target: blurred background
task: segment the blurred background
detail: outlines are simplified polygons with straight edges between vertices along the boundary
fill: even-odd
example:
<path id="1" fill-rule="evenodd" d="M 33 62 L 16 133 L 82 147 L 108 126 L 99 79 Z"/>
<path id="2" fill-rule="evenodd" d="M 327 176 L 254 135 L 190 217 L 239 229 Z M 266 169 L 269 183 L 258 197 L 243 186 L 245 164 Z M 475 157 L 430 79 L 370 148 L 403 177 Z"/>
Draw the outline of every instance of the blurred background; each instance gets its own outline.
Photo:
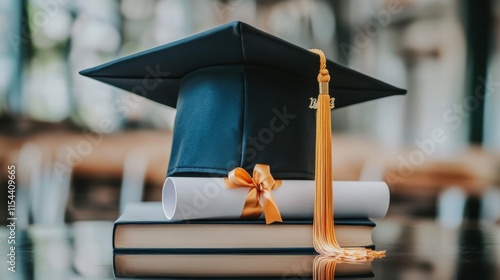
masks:
<path id="1" fill-rule="evenodd" d="M 134 0 L 1 0 L 0 5 L 0 92 L 0 179 L 5 185 L 8 165 L 16 164 L 19 227 L 34 229 L 32 235 L 41 238 L 54 233 L 45 231 L 69 223 L 81 228 L 93 227 L 92 235 L 79 230 L 84 239 L 110 235 L 110 225 L 128 202 L 160 200 L 169 158 L 175 110 L 81 76 L 78 71 L 130 54 L 180 39 L 233 20 L 241 20 L 302 47 L 323 49 L 330 59 L 391 84 L 408 90 L 408 95 L 392 97 L 334 111 L 332 115 L 334 150 L 334 175 L 336 180 L 385 180 L 391 187 L 391 206 L 387 217 L 422 217 L 435 219 L 447 227 L 459 227 L 466 219 L 497 225 L 500 221 L 500 54 L 500 0 L 469 1 L 465 0 L 322 1 L 302 0 L 265 1 L 261 0 L 209 0 L 205 1 L 161 0 L 138 1 Z M 76 270 L 100 276 L 99 271 L 87 271 L 84 262 L 76 263 Z M 7 214 L 2 202 L 0 223 L 5 223 Z M 5 202 L 8 194 L 2 186 L 0 197 Z M 71 254 L 64 245 L 58 252 Z M 75 248 L 80 243 L 72 241 Z"/>

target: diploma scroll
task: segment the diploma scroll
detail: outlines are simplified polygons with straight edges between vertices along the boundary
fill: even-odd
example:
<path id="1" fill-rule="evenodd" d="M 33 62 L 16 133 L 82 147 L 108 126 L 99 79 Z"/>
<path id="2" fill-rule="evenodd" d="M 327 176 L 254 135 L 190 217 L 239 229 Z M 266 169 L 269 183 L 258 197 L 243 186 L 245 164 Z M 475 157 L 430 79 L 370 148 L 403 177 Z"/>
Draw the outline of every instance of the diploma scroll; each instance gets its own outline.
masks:
<path id="1" fill-rule="evenodd" d="M 240 219 L 245 200 L 249 188 L 227 189 L 223 178 L 204 178 L 170 177 L 165 180 L 162 193 L 162 206 L 168 220 L 217 219 Z M 333 182 L 334 190 L 334 210 L 335 218 L 383 218 L 388 210 L 389 202 L 389 188 L 385 182 L 351 181 L 337 181 Z M 280 187 L 272 191 L 272 194 L 284 221 L 288 219 L 313 219 L 315 186 L 314 180 L 283 180 Z"/>

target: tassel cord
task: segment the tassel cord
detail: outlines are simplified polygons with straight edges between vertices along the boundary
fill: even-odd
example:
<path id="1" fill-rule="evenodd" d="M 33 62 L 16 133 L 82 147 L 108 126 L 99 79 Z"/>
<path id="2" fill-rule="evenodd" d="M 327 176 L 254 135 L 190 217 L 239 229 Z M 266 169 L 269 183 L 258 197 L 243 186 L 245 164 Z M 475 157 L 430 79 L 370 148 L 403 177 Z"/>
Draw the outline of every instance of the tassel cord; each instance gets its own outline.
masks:
<path id="1" fill-rule="evenodd" d="M 330 76 L 326 66 L 326 58 L 323 52 L 317 49 L 309 50 L 319 55 L 320 59 L 320 68 L 318 76 L 319 90 L 317 109 L 316 134 L 315 185 L 315 198 L 313 228 L 313 241 L 315 250 L 319 253 L 343 261 L 350 262 L 372 260 L 372 259 L 385 256 L 385 251 L 379 252 L 364 248 L 341 248 L 336 240 L 334 224 L 333 178 L 332 163 L 332 157 L 331 108 L 330 97 L 328 91 L 328 84 L 330 80 Z"/>

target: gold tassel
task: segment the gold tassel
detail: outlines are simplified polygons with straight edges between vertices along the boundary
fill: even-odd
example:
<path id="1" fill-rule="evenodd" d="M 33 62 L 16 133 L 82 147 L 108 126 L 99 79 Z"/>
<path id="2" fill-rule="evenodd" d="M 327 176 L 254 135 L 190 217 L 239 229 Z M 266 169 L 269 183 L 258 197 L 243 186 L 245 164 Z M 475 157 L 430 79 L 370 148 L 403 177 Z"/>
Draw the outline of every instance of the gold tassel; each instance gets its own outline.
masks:
<path id="1" fill-rule="evenodd" d="M 326 66 L 326 59 L 324 54 L 321 50 L 315 49 L 309 50 L 320 56 L 320 69 L 318 77 L 319 89 L 317 108 L 316 137 L 315 184 L 315 198 L 313 228 L 313 241 L 315 250 L 320 254 L 333 257 L 345 261 L 372 260 L 372 259 L 385 256 L 385 251 L 379 251 L 379 252 L 364 248 L 341 248 L 338 243 L 335 236 L 334 221 L 333 186 L 332 161 L 332 144 L 330 95 L 328 91 L 329 87 L 330 76 Z"/>
<path id="2" fill-rule="evenodd" d="M 335 273 L 337 262 L 336 260 L 332 258 L 319 255 L 315 257 L 313 264 L 313 280 L 333 280 L 335 277 Z"/>

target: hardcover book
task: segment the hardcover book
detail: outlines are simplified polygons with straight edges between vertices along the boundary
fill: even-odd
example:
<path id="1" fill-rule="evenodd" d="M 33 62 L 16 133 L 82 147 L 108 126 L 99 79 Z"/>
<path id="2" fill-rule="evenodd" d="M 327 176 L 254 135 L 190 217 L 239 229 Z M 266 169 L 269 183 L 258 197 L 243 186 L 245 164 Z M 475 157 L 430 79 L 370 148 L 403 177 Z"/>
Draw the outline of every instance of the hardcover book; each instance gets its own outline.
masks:
<path id="1" fill-rule="evenodd" d="M 116 253 L 114 257 L 113 266 L 115 277 L 128 278 L 149 278 L 188 279 L 192 278 L 199 279 L 242 279 L 312 279 L 313 269 L 313 262 L 316 255 L 310 254 L 130 254 Z M 336 279 L 341 277 L 352 278 L 365 278 L 373 277 L 371 262 L 363 262 L 361 263 L 337 263 L 335 270 Z"/>
<path id="2" fill-rule="evenodd" d="M 268 225 L 262 220 L 241 221 L 237 220 L 192 220 L 188 221 L 176 220 L 167 220 L 163 212 L 160 202 L 145 202 L 129 205 L 124 212 L 114 224 L 113 239 L 113 249 L 132 251 L 138 250 L 157 251 L 175 253 L 184 253 L 207 252 L 217 253 L 238 252 L 251 252 L 302 251 L 313 252 L 312 220 L 287 220 L 282 223 Z M 342 247 L 373 247 L 371 236 L 375 223 L 368 219 L 339 219 L 334 222 L 338 241 Z"/>

